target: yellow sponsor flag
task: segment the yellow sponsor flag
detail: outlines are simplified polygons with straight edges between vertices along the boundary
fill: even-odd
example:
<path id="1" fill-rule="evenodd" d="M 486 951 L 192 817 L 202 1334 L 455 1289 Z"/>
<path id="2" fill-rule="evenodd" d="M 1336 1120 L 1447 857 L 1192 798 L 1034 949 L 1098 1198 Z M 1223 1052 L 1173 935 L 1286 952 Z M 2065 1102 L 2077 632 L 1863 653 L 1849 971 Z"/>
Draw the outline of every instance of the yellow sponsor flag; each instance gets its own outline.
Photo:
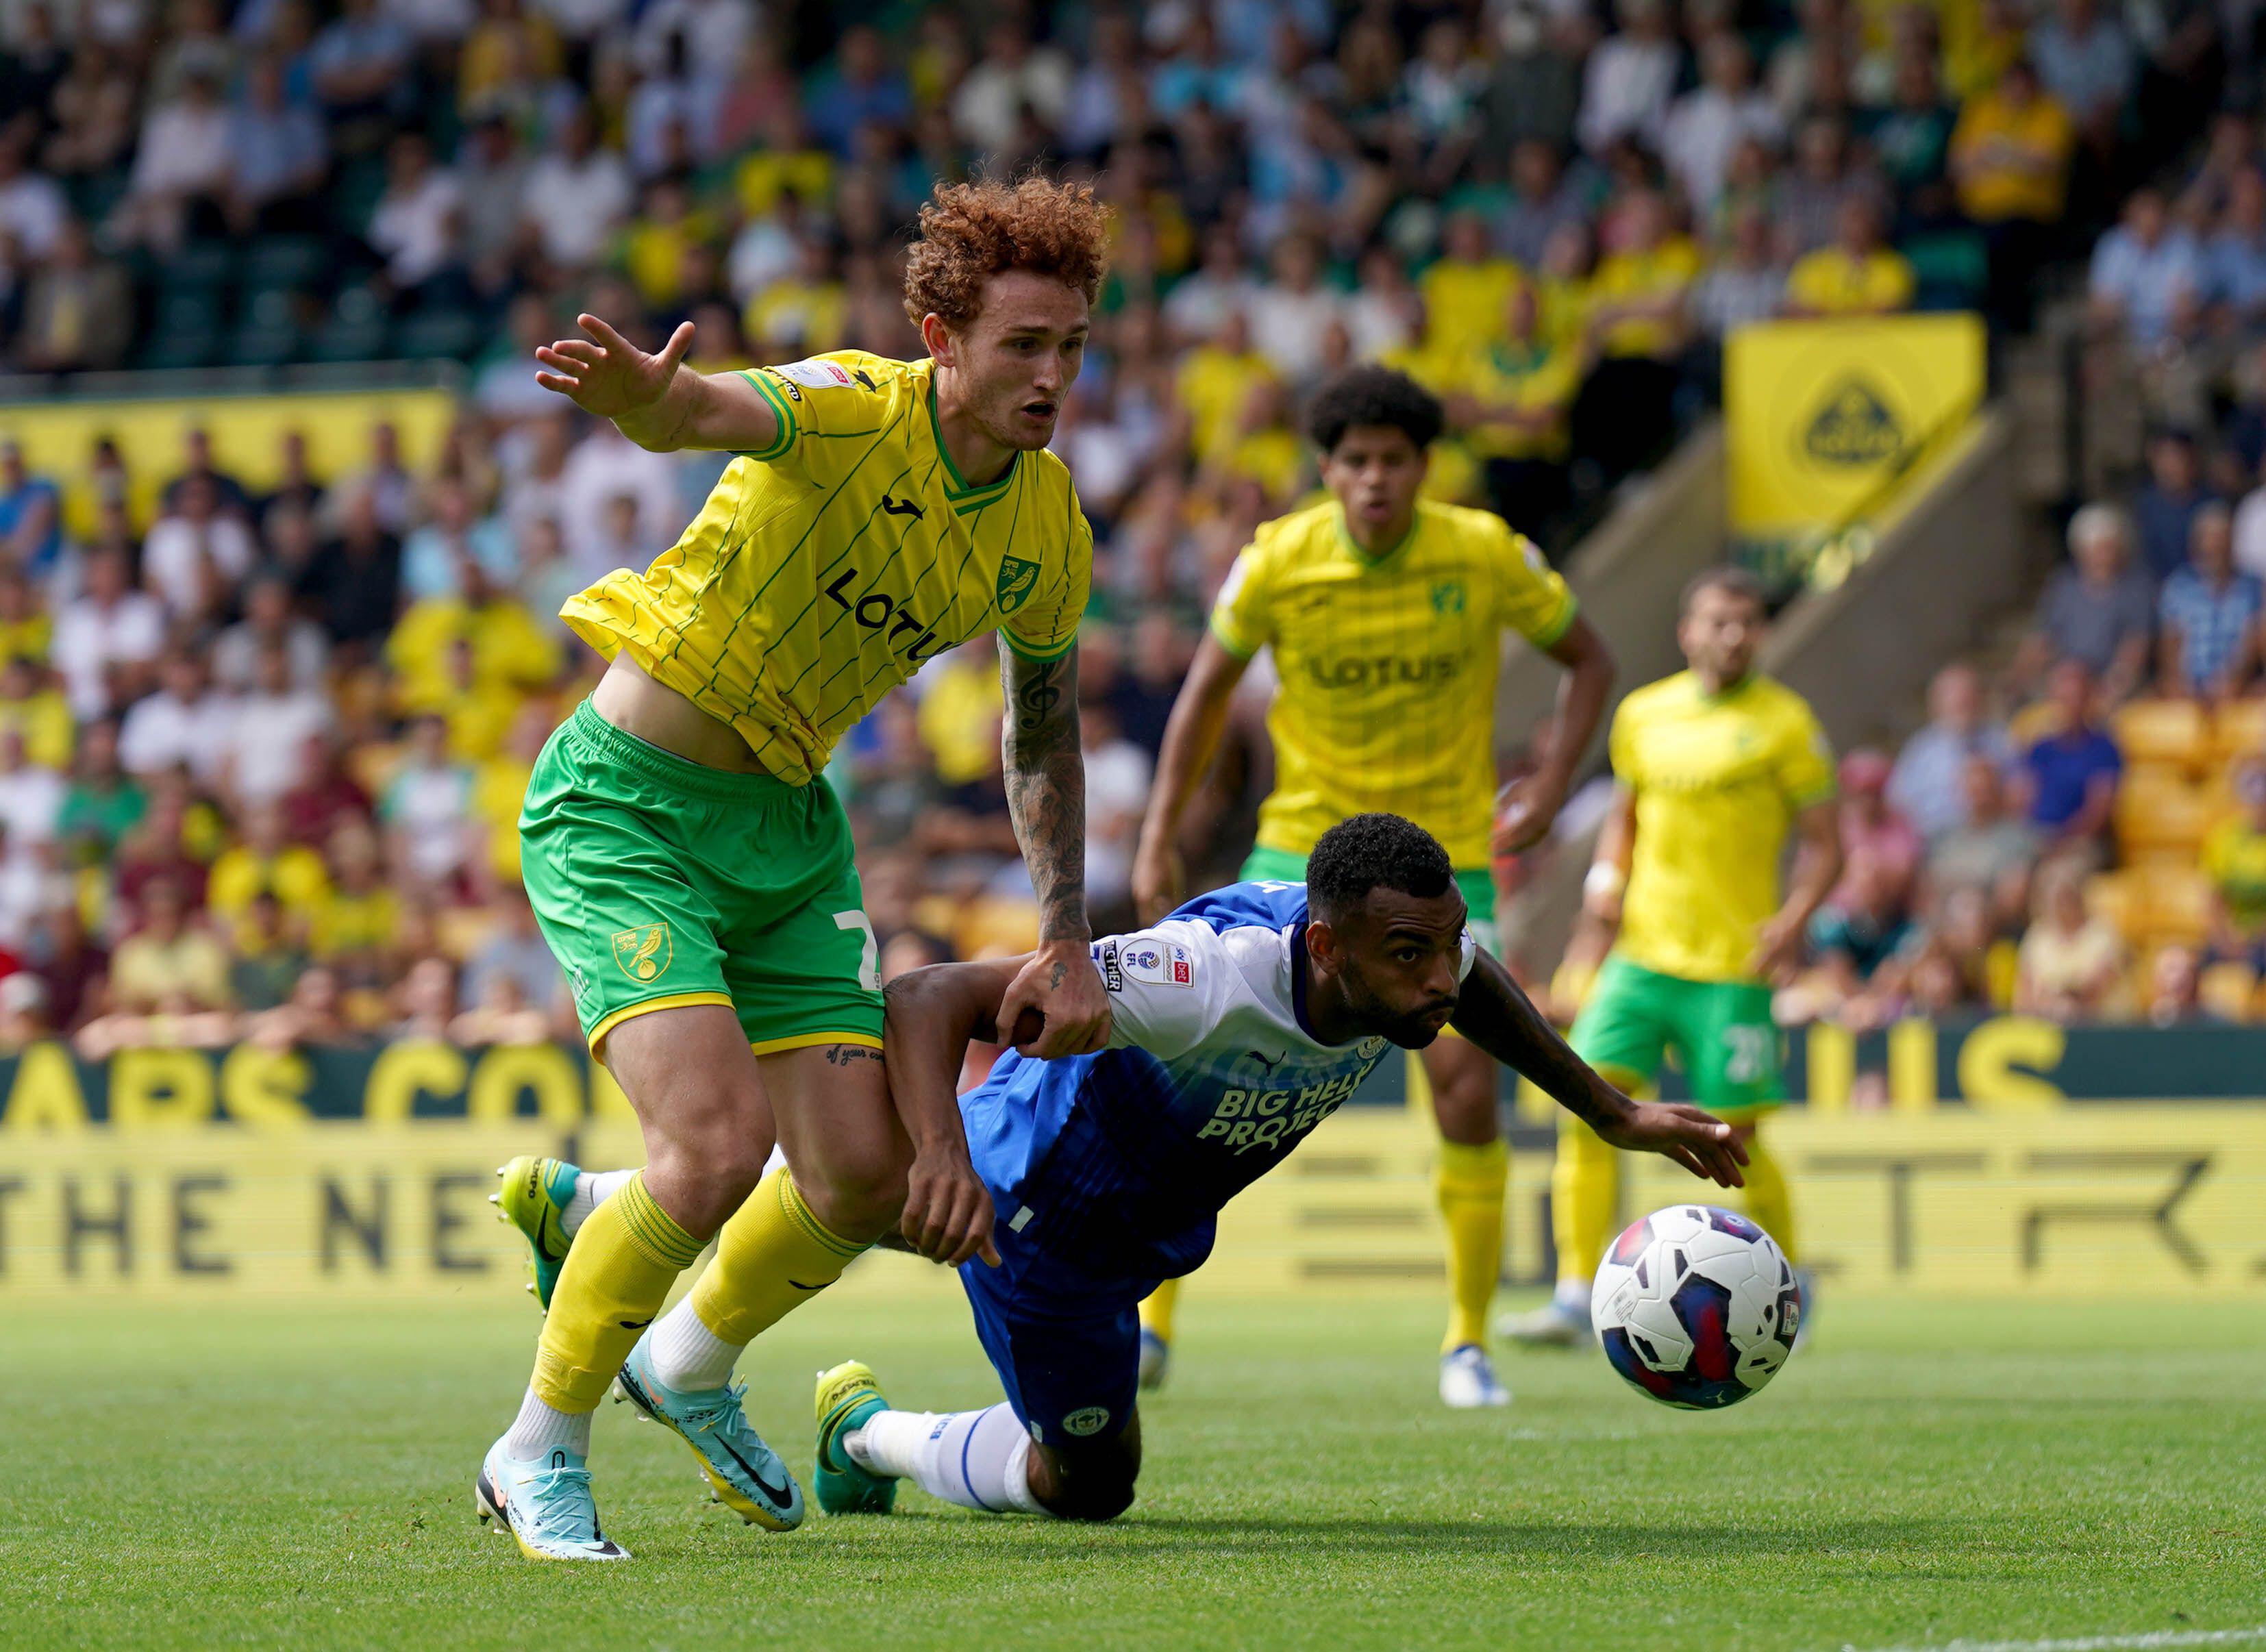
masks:
<path id="1" fill-rule="evenodd" d="M 1886 506 L 1897 479 L 1964 425 L 1983 398 L 1985 374 L 1985 331 L 1978 317 L 1958 314 L 1770 323 L 1738 329 L 1727 342 L 1725 373 L 1729 519 L 1733 537 L 1751 543 L 1781 543 L 1834 525 L 1851 512 Z"/>

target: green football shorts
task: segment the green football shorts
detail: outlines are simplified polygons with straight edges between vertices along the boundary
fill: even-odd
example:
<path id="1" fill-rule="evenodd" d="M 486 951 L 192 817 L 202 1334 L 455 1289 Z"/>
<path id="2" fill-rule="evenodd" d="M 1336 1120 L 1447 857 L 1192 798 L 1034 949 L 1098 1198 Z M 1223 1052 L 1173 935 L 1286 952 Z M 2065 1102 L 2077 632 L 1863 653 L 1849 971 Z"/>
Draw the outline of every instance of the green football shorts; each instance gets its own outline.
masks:
<path id="1" fill-rule="evenodd" d="M 580 1020 L 595 1056 L 611 1028 L 637 1013 L 698 1003 L 730 1005 L 757 1054 L 837 1041 L 880 1049 L 883 1014 L 875 939 L 865 913 L 847 815 L 822 778 L 798 788 L 766 776 L 734 774 L 694 764 L 611 727 L 585 700 L 552 735 L 535 765 L 520 818 L 524 882 L 541 931 L 570 979 Z"/>
<path id="2" fill-rule="evenodd" d="M 1771 990 L 1762 983 L 1699 982 L 1652 971 L 1616 954 L 1608 956 L 1599 970 L 1593 991 L 1573 1027 L 1569 1041 L 1575 1051 L 1609 1079 L 1629 1090 L 1655 1082 L 1665 1056 L 1672 1050 L 1699 1102 L 1726 1115 L 1775 1105 L 1786 1099 L 1780 1058 L 1780 1035 L 1771 1012 Z"/>
<path id="3" fill-rule="evenodd" d="M 1480 948 L 1500 956 L 1495 887 L 1488 869 L 1458 869 L 1453 875 L 1466 899 L 1468 911 L 1467 925 Z M 1239 874 L 1244 881 L 1303 881 L 1305 876 L 1305 857 L 1262 844 L 1253 847 Z"/>

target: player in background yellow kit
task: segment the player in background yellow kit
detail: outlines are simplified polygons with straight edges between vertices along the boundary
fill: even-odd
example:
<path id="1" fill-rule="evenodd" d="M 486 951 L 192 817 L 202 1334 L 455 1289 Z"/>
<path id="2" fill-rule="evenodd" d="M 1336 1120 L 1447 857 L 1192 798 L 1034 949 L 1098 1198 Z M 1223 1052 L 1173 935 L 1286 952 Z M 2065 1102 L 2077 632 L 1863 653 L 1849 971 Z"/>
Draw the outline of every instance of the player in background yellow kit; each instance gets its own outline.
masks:
<path id="1" fill-rule="evenodd" d="M 1280 684 L 1267 715 L 1278 771 L 1243 878 L 1302 881 L 1305 858 L 1323 831 L 1354 814 L 1388 811 L 1415 821 L 1447 846 L 1480 946 L 1496 947 L 1490 837 L 1522 849 L 1546 833 L 1602 713 L 1614 670 L 1607 650 L 1532 545 L 1491 513 L 1420 501 L 1429 448 L 1442 428 L 1441 404 L 1407 375 L 1378 365 L 1342 372 L 1317 393 L 1306 416 L 1331 501 L 1261 525 L 1221 588 L 1206 636 L 1171 715 L 1137 856 L 1133 888 L 1144 921 L 1154 921 L 1188 892 L 1176 833 L 1181 814 L 1215 755 L 1235 685 L 1259 649 L 1271 647 Z M 1469 1042 L 1447 1038 L 1422 1052 L 1442 1141 L 1435 1185 L 1449 1234 L 1451 1314 L 1439 1366 L 1442 1400 L 1461 1408 L 1508 1403 L 1485 1349 L 1486 1312 L 1499 1281 L 1508 1154 L 1499 1129 L 1496 1065 Z M 1565 667 L 1546 767 L 1521 783 L 1497 825 L 1495 705 L 1504 631 L 1514 632 Z M 1162 1379 L 1177 1283 L 1170 1281 L 1144 1306 L 1143 1372 L 1149 1386 Z"/>
<path id="2" fill-rule="evenodd" d="M 1569 1037 L 1574 1049 L 1613 1082 L 1634 1093 L 1654 1082 L 1665 1055 L 1673 1052 L 1700 1103 L 1733 1124 L 1748 1154 L 1745 1210 L 1800 1261 L 1785 1174 L 1757 1134 L 1763 1115 L 1785 1098 L 1771 983 L 1799 961 L 1810 918 L 1838 878 L 1841 866 L 1832 753 L 1812 712 L 1797 693 L 1752 669 L 1766 628 L 1762 589 L 1751 574 L 1728 567 L 1702 573 L 1685 590 L 1677 636 L 1690 669 L 1632 692 L 1617 710 L 1609 741 L 1616 789 L 1584 885 L 1583 942 L 1615 936 Z M 1560 1281 L 1552 1303 L 1504 1326 L 1520 1341 L 1570 1344 L 1587 1340 L 1591 1278 L 1614 1230 L 1619 1195 L 1619 1155 L 1591 1131 L 1561 1129 L 1552 1190 Z M 1781 889 L 1780 859 L 1790 830 L 1799 843 L 1792 874 Z"/>
<path id="3" fill-rule="evenodd" d="M 623 1559 L 599 1525 L 586 1464 L 590 1414 L 609 1386 L 683 1438 L 716 1495 L 750 1523 L 784 1531 L 802 1518 L 800 1489 L 746 1420 L 730 1376 L 745 1343 L 827 1285 L 905 1212 L 921 1229 L 990 1243 L 993 1211 L 957 1127 L 910 1139 L 884 1080 L 881 983 L 844 814 L 821 773 L 833 743 L 895 685 L 975 634 L 1002 632 L 1006 798 L 1039 903 L 1041 946 L 994 1018 L 1010 1027 L 1027 1008 L 1044 1018 L 1026 1053 L 1054 1057 L 1100 1048 L 1110 1012 L 1088 949 L 1075 642 L 1091 580 L 1092 539 L 1063 464 L 1045 450 L 1078 368 L 1104 267 L 1107 214 L 1087 189 L 1030 180 L 938 188 L 906 262 L 905 305 L 930 355 L 910 363 L 852 352 L 715 377 L 682 370 L 690 325 L 651 356 L 586 315 L 586 338 L 540 348 L 538 381 L 651 450 L 724 449 L 737 455 L 682 538 L 642 573 L 623 569 L 567 601 L 562 617 L 610 662 L 593 696 L 556 732 L 531 777 L 521 823 L 526 885 L 546 939 L 568 975 L 588 1040 L 638 1111 L 648 1159 L 643 1171 L 604 1179 L 533 1157 L 504 1167 L 504 1213 L 533 1234 L 549 1313 L 520 1415 L 481 1465 L 477 1503 L 537 1560 Z M 717 1257 L 677 1309 L 661 1314 L 669 1286 L 713 1235 Z M 757 1184 L 776 1137 L 787 1165 Z"/>

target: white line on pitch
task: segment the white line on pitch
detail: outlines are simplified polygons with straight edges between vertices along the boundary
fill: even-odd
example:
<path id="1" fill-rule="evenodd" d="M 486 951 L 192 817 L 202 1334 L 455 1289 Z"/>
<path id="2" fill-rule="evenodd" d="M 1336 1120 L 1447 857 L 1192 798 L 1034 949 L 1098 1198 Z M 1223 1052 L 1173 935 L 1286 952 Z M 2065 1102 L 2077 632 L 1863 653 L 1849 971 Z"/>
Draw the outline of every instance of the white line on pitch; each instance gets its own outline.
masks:
<path id="1" fill-rule="evenodd" d="M 2149 1652 L 2154 1648 L 2198 1648 L 2266 1641 L 2266 1626 L 2206 1631 L 2164 1631 L 2059 1639 L 1985 1641 L 1963 1639 L 1928 1646 L 1875 1648 L 1870 1652 Z M 1839 1652 L 1860 1652 L 1853 1645 L 1846 1642 Z"/>

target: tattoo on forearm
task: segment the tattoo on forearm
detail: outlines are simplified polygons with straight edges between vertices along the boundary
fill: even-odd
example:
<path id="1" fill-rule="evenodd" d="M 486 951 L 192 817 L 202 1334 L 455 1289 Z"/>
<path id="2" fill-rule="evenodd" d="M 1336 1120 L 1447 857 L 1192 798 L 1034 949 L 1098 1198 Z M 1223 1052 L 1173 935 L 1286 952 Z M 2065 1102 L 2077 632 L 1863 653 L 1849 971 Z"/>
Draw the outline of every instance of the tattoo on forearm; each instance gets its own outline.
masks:
<path id="1" fill-rule="evenodd" d="M 1010 815 L 1038 897 L 1042 940 L 1083 939 L 1089 936 L 1084 888 L 1085 816 L 1084 773 L 1076 696 L 1077 651 L 1074 647 L 1057 660 L 1042 662 L 1024 661 L 1011 649 L 1003 651 L 1002 672 L 1009 713 L 1003 720 L 1003 768 Z"/>

